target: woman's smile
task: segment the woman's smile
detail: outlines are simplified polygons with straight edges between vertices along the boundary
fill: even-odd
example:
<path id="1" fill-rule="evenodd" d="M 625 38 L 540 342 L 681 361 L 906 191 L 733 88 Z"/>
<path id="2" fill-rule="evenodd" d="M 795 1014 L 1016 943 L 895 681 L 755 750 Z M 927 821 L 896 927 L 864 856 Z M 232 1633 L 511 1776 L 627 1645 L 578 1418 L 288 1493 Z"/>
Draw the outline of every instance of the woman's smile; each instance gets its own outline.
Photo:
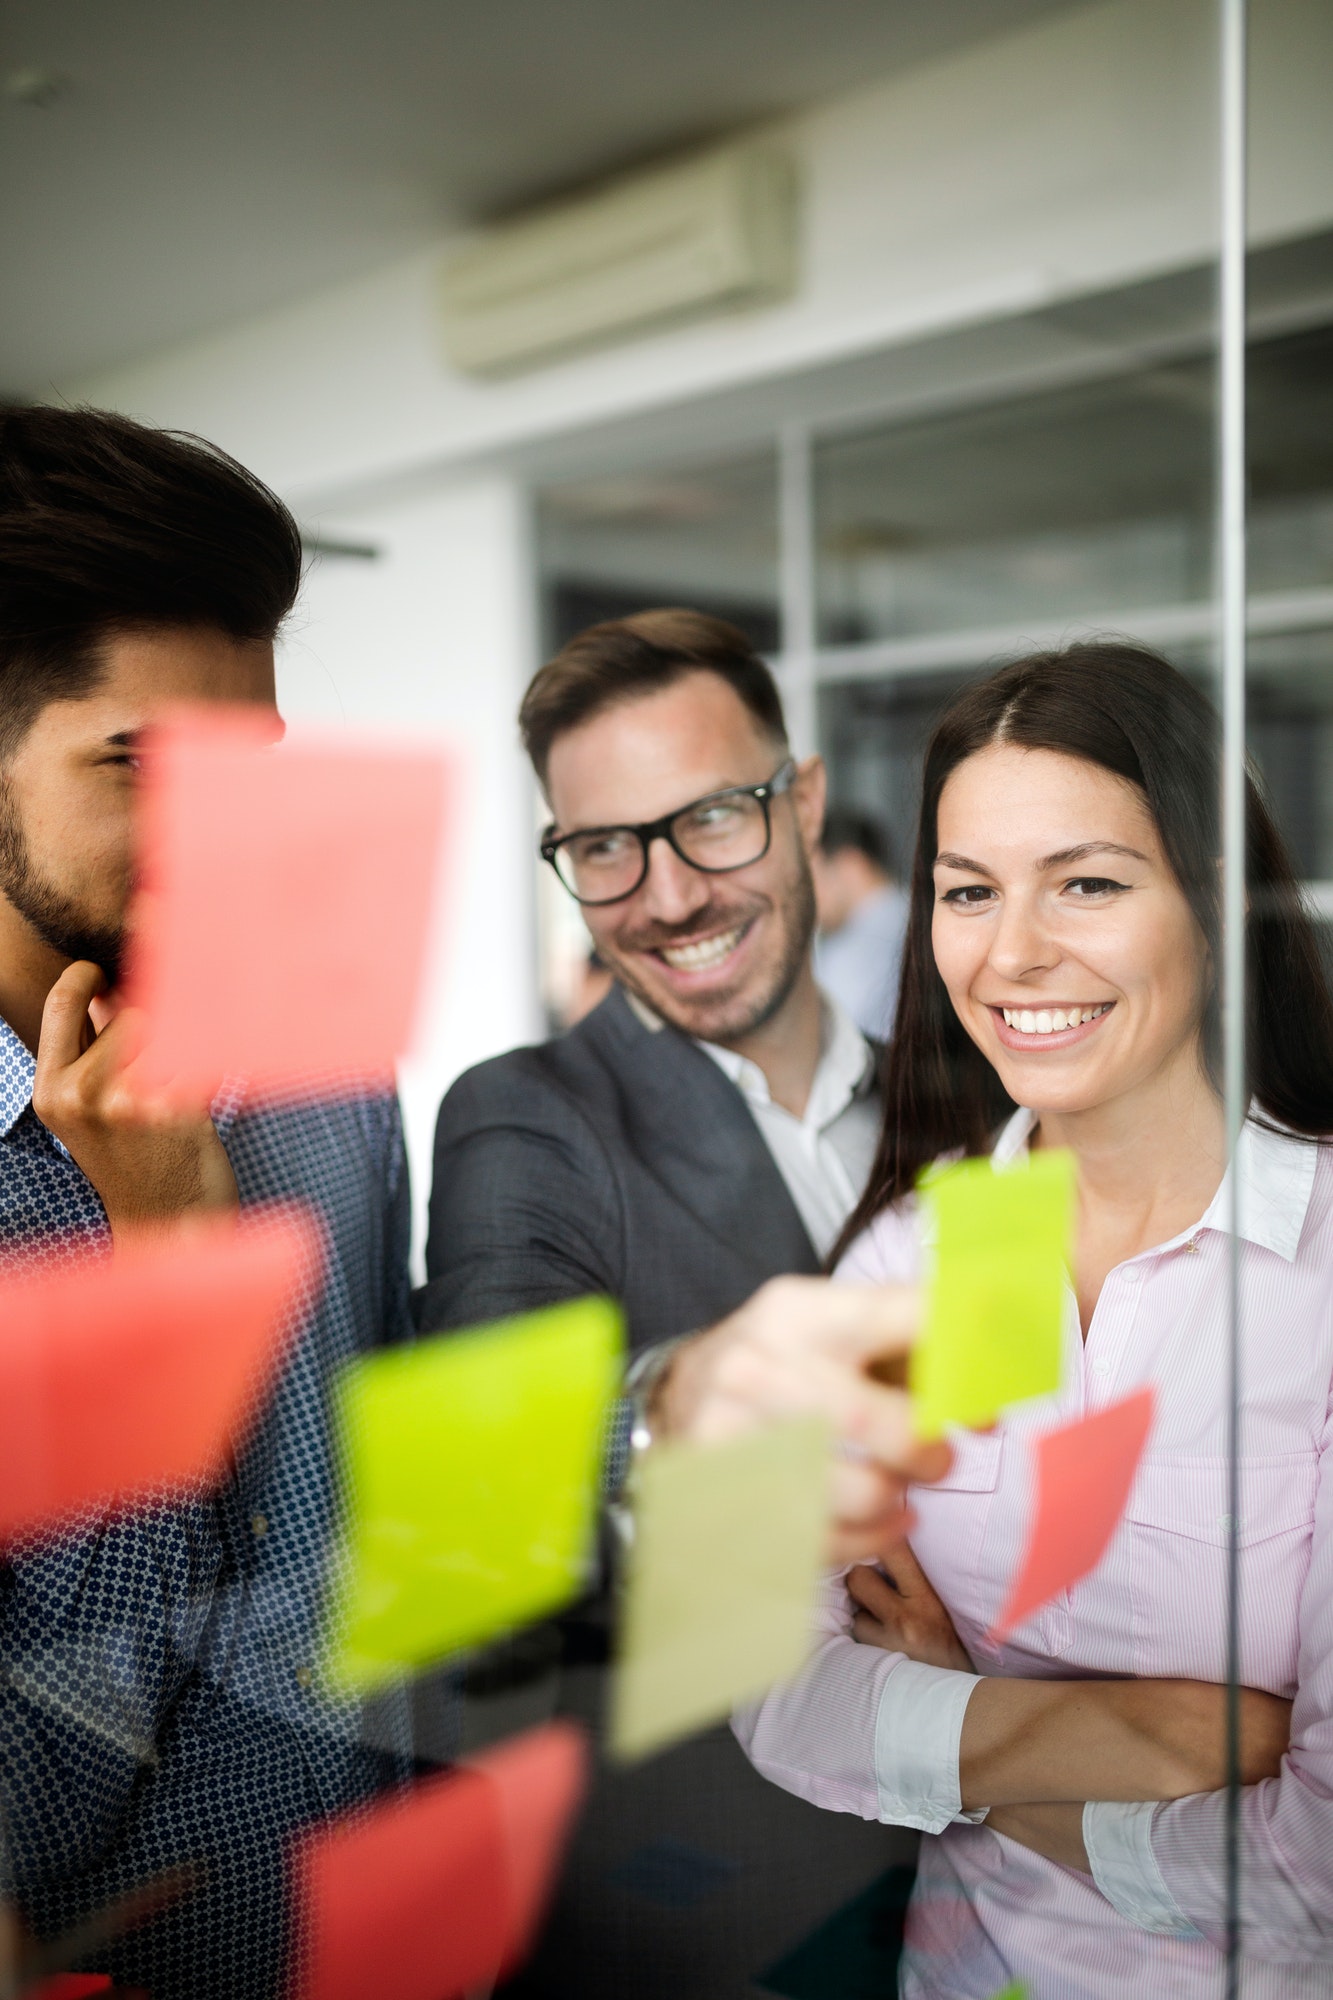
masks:
<path id="1" fill-rule="evenodd" d="M 998 1038 L 1008 1048 L 1016 1052 L 1050 1053 L 1065 1049 L 1087 1040 L 1107 1017 L 1116 1003 L 1112 1000 L 1087 1004 L 989 1005 Z"/>

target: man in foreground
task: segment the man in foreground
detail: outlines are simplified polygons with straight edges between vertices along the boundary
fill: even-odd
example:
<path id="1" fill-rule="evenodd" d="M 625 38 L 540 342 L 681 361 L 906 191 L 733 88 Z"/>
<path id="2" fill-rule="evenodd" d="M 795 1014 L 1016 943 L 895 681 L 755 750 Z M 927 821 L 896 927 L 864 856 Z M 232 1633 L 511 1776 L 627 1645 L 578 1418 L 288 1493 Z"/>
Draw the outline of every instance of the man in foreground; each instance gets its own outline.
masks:
<path id="1" fill-rule="evenodd" d="M 163 2000 L 257 1999 L 280 1986 L 287 1947 L 281 1864 L 290 1832 L 360 1800 L 409 1769 L 405 1742 L 386 1756 L 364 1747 L 359 1711 L 322 1700 L 311 1671 L 335 1495 L 325 1419 L 331 1376 L 346 1359 L 407 1332 L 406 1175 L 396 1105 L 374 1096 L 272 1104 L 236 1088 L 165 1126 L 126 1096 L 119 1069 L 125 1027 L 113 1010 L 131 883 L 136 746 L 162 707 L 181 699 L 241 702 L 274 714 L 273 639 L 300 583 L 300 540 L 288 511 L 250 475 L 210 447 L 89 410 L 0 409 L 0 1269 L 39 1249 L 75 1255 L 201 1212 L 289 1198 L 319 1211 L 329 1240 L 324 1282 L 296 1304 L 300 1330 L 266 1413 L 218 1493 L 110 1518 L 89 1517 L 10 1551 L 0 1575 L 0 1886 L 36 1931 L 50 1937 L 167 1867 L 201 1864 L 196 1892 L 93 1961 Z M 863 1378 L 861 1359 L 908 1337 L 910 1300 L 836 1301 L 814 1284 L 790 1299 L 768 1297 L 700 1340 L 658 1404 L 663 1431 L 698 1435 L 794 1405 L 825 1407 L 873 1456 L 840 1468 L 843 1525 L 864 1553 L 890 1520 L 909 1446 L 901 1399 Z"/>
<path id="2" fill-rule="evenodd" d="M 773 678 L 738 631 L 713 618 L 678 610 L 645 613 L 583 632 L 535 677 L 520 712 L 524 740 L 553 817 L 541 850 L 580 909 L 616 988 L 572 1032 L 542 1047 L 515 1051 L 466 1074 L 445 1098 L 438 1125 L 422 1326 L 455 1326 L 593 1291 L 623 1300 L 635 1351 L 710 1324 L 779 1272 L 815 1273 L 861 1193 L 879 1125 L 872 1049 L 847 1016 L 820 994 L 811 969 L 814 899 L 810 865 L 825 809 L 822 761 L 792 759 Z"/>
<path id="3" fill-rule="evenodd" d="M 797 1326 L 807 1312 L 844 1311 L 853 1342 L 867 1312 L 903 1313 L 901 1297 L 841 1299 L 813 1277 L 855 1204 L 870 1167 L 879 1125 L 874 1050 L 849 1017 L 817 988 L 810 958 L 816 910 L 811 865 L 825 809 L 822 761 L 791 757 L 776 684 L 741 633 L 716 618 L 670 609 L 610 622 L 580 634 L 535 676 L 521 707 L 522 736 L 552 812 L 541 853 L 575 899 L 616 987 L 593 1013 L 557 1041 L 504 1055 L 464 1075 L 445 1098 L 438 1122 L 422 1330 L 460 1326 L 590 1293 L 608 1293 L 626 1305 L 640 1444 L 672 1432 L 720 1436 L 750 1420 L 760 1378 L 772 1415 L 801 1408 L 815 1374 Z M 600 1784 L 547 1946 L 522 1991 L 545 1995 L 623 1991 L 650 1977 L 647 1942 L 603 1952 L 618 1900 L 594 1856 L 651 1849 L 661 1830 L 663 1798 L 677 1795 L 709 1829 L 703 1848 L 762 1841 L 775 1883 L 800 1873 L 829 1906 L 861 1886 L 884 1847 L 878 1829 L 836 1829 L 763 1793 L 725 1729 Z M 604 1595 L 563 1620 L 564 1701 L 595 1711 L 611 1613 Z M 690 1977 L 701 1992 L 742 1951 L 740 1917 L 720 1910 L 694 1926 Z M 900 1497 L 850 1455 L 836 1469 L 854 1513 L 884 1499 L 880 1544 L 900 1532 Z M 825 1379 L 851 1388 L 857 1370 L 832 1364 Z M 900 1433 L 895 1464 L 908 1463 L 913 1447 Z M 715 1333 L 686 1337 L 733 1313 Z"/>

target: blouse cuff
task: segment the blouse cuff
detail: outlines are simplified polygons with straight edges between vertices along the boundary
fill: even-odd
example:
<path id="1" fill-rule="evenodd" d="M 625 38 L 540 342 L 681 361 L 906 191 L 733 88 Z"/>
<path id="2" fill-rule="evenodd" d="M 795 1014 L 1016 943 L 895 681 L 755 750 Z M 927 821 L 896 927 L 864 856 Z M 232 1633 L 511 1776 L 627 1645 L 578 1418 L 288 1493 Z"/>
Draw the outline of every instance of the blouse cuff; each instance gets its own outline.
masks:
<path id="1" fill-rule="evenodd" d="M 901 1659 L 886 1680 L 878 1705 L 875 1733 L 875 1767 L 880 1821 L 938 1834 L 956 1820 L 978 1823 L 986 1817 L 986 1809 L 963 1812 L 960 1797 L 959 1750 L 964 1711 L 980 1676 Z"/>
<path id="2" fill-rule="evenodd" d="M 1126 1803 L 1090 1801 L 1084 1807 L 1082 1827 L 1085 1850 L 1096 1887 L 1121 1915 L 1142 1929 L 1160 1934 L 1197 1939 L 1202 1935 L 1180 1909 L 1165 1882 L 1151 1844 L 1151 1826 L 1157 1802 Z"/>

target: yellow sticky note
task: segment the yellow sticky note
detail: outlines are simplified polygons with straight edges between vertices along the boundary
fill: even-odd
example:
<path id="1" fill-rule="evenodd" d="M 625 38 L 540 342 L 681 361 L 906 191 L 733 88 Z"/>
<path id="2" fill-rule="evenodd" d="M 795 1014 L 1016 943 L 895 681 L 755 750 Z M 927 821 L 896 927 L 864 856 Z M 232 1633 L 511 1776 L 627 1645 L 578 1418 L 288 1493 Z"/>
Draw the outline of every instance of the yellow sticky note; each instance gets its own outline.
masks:
<path id="1" fill-rule="evenodd" d="M 612 1748 L 621 1757 L 636 1757 L 725 1715 L 735 1705 L 799 1669 L 811 1645 L 813 1603 L 819 1578 L 829 1509 L 829 1434 L 822 1421 L 804 1419 L 772 1426 L 723 1444 L 654 1446 L 642 1459 L 635 1496 L 633 1546 L 613 1697 Z"/>
<path id="2" fill-rule="evenodd" d="M 1054 1392 L 1060 1382 L 1063 1321 L 1074 1202 L 1074 1163 L 1068 1151 L 1038 1151 L 998 1173 L 987 1159 L 966 1160 L 927 1178 L 920 1196 L 935 1237 L 923 1335 L 911 1353 L 909 1373 L 917 1429 L 922 1437 L 938 1437 L 950 1423 L 975 1428 L 991 1424 L 1005 1405 Z"/>
<path id="3" fill-rule="evenodd" d="M 343 1533 L 325 1666 L 328 1683 L 342 1690 L 360 1690 L 556 1609 L 584 1585 L 598 1499 L 605 1423 L 621 1374 L 622 1321 L 610 1300 L 588 1299 L 368 1356 L 347 1367 L 339 1381 L 336 1414 L 343 1481 Z"/>

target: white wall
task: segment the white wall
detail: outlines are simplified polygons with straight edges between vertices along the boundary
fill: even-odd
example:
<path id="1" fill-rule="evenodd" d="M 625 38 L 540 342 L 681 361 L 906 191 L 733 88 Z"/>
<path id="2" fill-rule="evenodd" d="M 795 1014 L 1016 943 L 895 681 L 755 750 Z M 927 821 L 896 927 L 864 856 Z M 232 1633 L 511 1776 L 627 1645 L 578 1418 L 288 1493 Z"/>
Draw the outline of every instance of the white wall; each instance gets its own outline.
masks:
<path id="1" fill-rule="evenodd" d="M 424 1003 L 421 1046 L 402 1072 L 402 1091 L 418 1218 L 425 1209 L 434 1114 L 442 1092 L 461 1068 L 538 1033 L 532 954 L 532 785 L 515 737 L 513 714 L 531 666 L 530 583 L 524 496 L 510 480 L 483 474 L 429 496 L 319 522 L 330 539 L 373 544 L 383 551 L 375 561 L 321 558 L 312 570 L 280 661 L 279 696 L 288 719 L 342 722 L 445 741 L 456 751 L 461 782 L 444 859 L 433 962 Z"/>

